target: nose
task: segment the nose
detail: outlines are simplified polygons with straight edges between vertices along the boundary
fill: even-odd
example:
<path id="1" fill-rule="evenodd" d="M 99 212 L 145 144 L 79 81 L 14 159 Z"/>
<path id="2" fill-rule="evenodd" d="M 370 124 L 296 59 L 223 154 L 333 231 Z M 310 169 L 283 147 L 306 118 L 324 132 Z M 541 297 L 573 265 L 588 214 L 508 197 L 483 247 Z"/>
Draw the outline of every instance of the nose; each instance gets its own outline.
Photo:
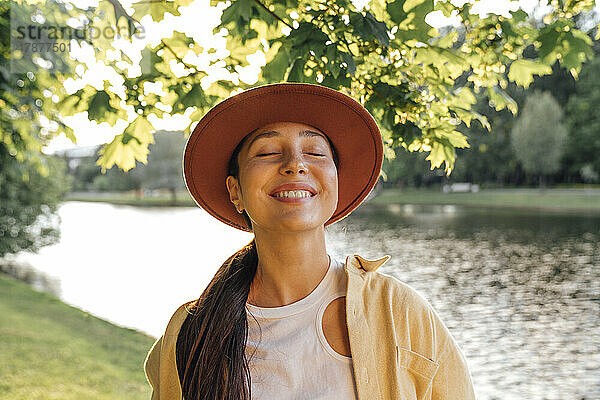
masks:
<path id="1" fill-rule="evenodd" d="M 301 174 L 301 173 L 306 174 L 308 171 L 301 153 L 294 152 L 294 153 L 289 155 L 286 159 L 281 169 L 284 174 L 292 174 L 296 173 Z"/>

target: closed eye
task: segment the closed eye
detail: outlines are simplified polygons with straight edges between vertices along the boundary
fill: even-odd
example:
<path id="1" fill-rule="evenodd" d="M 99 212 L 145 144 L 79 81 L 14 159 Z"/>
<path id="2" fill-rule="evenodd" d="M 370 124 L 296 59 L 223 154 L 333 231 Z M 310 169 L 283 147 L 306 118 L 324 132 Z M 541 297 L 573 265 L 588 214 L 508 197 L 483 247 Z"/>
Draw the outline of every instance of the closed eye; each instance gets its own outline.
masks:
<path id="1" fill-rule="evenodd" d="M 276 154 L 281 154 L 279 153 L 262 153 L 264 154 L 259 154 L 256 156 L 264 156 Z M 308 153 L 306 154 L 317 156 L 325 156 L 324 154 L 314 153 Z"/>

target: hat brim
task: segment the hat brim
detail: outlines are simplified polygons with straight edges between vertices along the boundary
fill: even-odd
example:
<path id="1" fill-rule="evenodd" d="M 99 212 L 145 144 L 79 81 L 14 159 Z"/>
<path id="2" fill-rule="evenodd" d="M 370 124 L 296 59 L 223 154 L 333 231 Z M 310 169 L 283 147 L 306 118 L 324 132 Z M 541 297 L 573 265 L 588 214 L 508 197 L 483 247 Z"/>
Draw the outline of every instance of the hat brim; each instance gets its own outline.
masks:
<path id="1" fill-rule="evenodd" d="M 342 219 L 360 205 L 376 184 L 383 162 L 383 147 L 380 131 L 371 114 L 359 103 L 347 95 L 322 86 L 311 84 L 282 83 L 262 86 L 248 90 L 228 98 L 211 109 L 198 123 L 186 143 L 183 159 L 183 170 L 186 186 L 196 203 L 214 217 L 231 226 L 249 232 L 251 231 L 242 215 L 238 213 L 230 200 L 226 185 L 228 163 L 236 146 L 249 133 L 270 123 L 287 121 L 308 124 L 318 129 L 329 137 L 338 154 L 338 205 L 333 215 L 324 225 L 329 225 Z"/>

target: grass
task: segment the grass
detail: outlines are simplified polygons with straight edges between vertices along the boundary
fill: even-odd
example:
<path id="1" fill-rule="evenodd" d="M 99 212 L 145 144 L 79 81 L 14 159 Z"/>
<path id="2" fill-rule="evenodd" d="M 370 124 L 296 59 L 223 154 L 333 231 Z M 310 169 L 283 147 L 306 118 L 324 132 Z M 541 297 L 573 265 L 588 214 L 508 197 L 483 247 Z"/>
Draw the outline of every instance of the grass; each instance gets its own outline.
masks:
<path id="1" fill-rule="evenodd" d="M 34 400 L 127 399 L 150 399 L 151 391 L 143 370 L 144 359 L 155 339 L 138 331 L 119 327 L 65 304 L 50 294 L 35 291 L 27 284 L 0 272 L 0 398 L 15 400 Z"/>
<path id="2" fill-rule="evenodd" d="M 140 197 L 131 192 L 103 192 L 98 194 L 90 193 L 80 192 L 78 193 L 67 193 L 64 199 L 66 201 L 104 202 L 113 204 L 139 206 L 145 207 L 192 206 L 196 205 L 194 201 L 187 192 L 178 192 L 174 202 L 170 194 L 163 194 L 153 197 Z"/>
<path id="3" fill-rule="evenodd" d="M 410 190 L 386 189 L 371 199 L 368 203 L 379 204 L 430 204 L 443 205 L 447 204 L 469 206 L 507 208 L 554 211 L 563 211 L 600 212 L 600 191 L 585 192 L 580 190 L 555 190 L 551 189 L 543 190 L 528 190 L 510 189 L 484 190 L 474 193 L 443 193 L 437 190 Z"/>
<path id="4" fill-rule="evenodd" d="M 469 206 L 504 208 L 511 208 L 527 210 L 539 210 L 565 212 L 600 212 L 600 191 L 596 190 L 587 192 L 575 189 L 548 189 L 544 190 L 528 189 L 503 189 L 485 190 L 475 193 L 443 193 L 438 189 L 401 189 L 386 188 L 369 200 L 368 204 L 408 204 L 443 205 L 447 204 Z M 118 193 L 111 195 L 102 194 L 97 196 L 86 194 L 70 194 L 64 200 L 108 202 L 115 204 L 123 204 L 139 206 L 195 206 L 194 202 L 186 192 L 179 192 L 175 203 L 173 204 L 169 195 L 162 195 L 157 197 L 137 198 L 134 194 Z"/>

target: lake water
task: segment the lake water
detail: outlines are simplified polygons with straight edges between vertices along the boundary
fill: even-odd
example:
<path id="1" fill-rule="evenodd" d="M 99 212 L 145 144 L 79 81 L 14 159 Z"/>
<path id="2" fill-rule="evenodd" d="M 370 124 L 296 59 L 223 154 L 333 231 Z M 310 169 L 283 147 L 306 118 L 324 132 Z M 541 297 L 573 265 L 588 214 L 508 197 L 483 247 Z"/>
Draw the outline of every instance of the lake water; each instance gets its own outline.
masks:
<path id="1" fill-rule="evenodd" d="M 393 256 L 379 271 L 392 275 L 414 287 L 430 301 L 461 347 L 469 363 L 478 398 L 487 400 L 534 399 L 600 399 L 600 216 L 489 210 L 448 206 L 374 205 L 366 204 L 342 221 L 327 228 L 327 249 L 330 254 L 343 261 L 348 254 L 357 253 L 367 258 L 378 258 L 386 254 Z M 64 301 L 117 324 L 138 329 L 157 337 L 162 333 L 171 314 L 183 302 L 197 298 L 224 260 L 252 239 L 251 235 L 226 226 L 198 208 L 140 208 L 99 203 L 65 202 L 60 208 L 62 238 L 59 244 L 42 249 L 38 254 L 21 253 L 17 259 L 54 279 L 59 287 L 59 295 Z"/>

